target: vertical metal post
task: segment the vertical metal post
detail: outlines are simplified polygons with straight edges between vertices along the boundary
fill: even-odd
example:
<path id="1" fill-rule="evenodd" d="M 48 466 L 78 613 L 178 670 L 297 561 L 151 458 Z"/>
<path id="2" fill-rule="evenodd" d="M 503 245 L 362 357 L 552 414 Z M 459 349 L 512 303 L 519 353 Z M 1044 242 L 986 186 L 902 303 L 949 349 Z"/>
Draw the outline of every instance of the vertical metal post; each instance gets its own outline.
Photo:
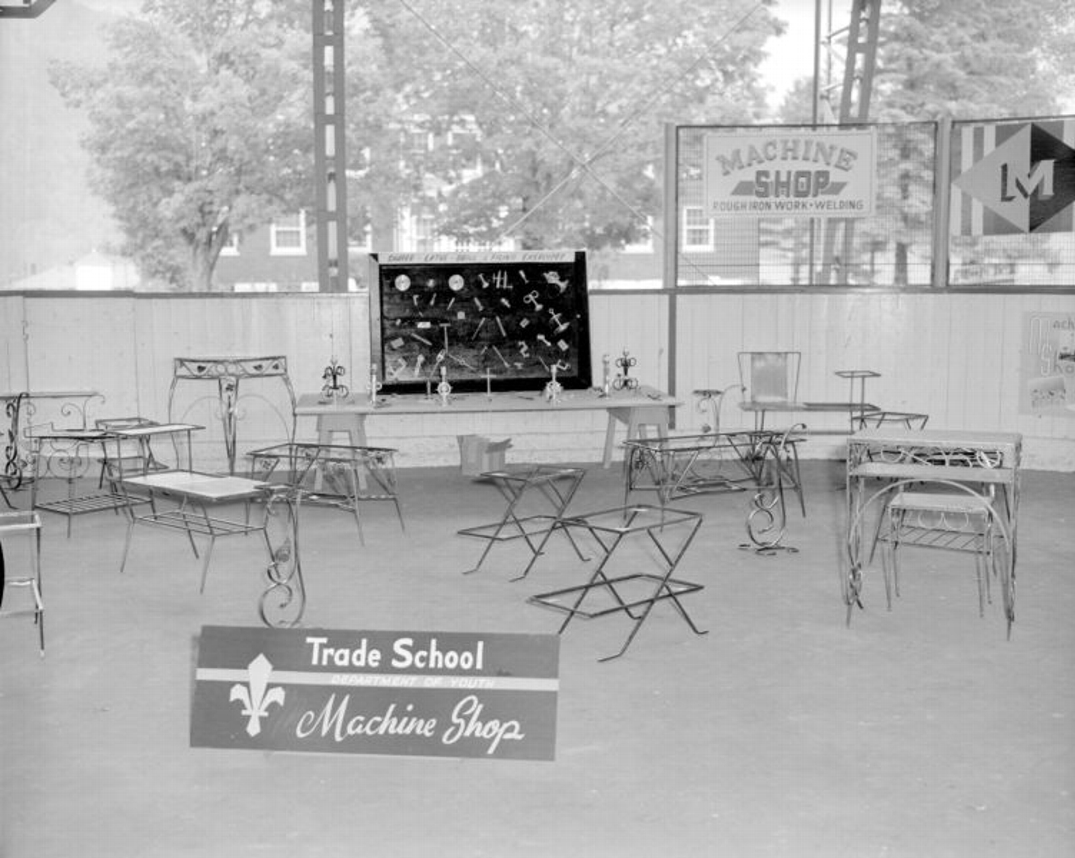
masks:
<path id="1" fill-rule="evenodd" d="M 668 330 L 668 343 L 667 390 L 674 396 L 676 391 L 677 355 L 677 310 L 679 229 L 680 215 L 678 201 L 679 178 L 678 163 L 678 148 L 679 138 L 678 127 L 672 123 L 666 123 L 664 138 L 664 227 L 662 263 L 662 278 L 664 290 L 669 302 Z M 675 409 L 670 409 L 670 428 L 675 428 Z"/>
<path id="2" fill-rule="evenodd" d="M 315 217 L 317 242 L 319 291 L 324 292 L 348 292 L 348 287 L 345 116 L 344 0 L 312 0 L 312 9 L 316 208 Z"/>
<path id="3" fill-rule="evenodd" d="M 951 181 L 951 145 L 953 124 L 951 115 L 943 115 L 938 123 L 934 160 L 936 167 L 936 176 L 934 186 L 934 212 L 931 284 L 933 288 L 942 289 L 947 288 L 949 276 Z"/>
<path id="4" fill-rule="evenodd" d="M 867 123 L 877 49 L 881 0 L 853 0 L 848 30 L 843 85 L 838 120 L 840 125 Z M 836 273 L 838 282 L 846 285 L 853 257 L 854 219 L 834 219 L 827 220 L 824 229 L 823 253 L 819 281 L 819 285 L 828 285 L 836 259 L 835 251 L 837 232 L 843 230 L 843 255 Z"/>

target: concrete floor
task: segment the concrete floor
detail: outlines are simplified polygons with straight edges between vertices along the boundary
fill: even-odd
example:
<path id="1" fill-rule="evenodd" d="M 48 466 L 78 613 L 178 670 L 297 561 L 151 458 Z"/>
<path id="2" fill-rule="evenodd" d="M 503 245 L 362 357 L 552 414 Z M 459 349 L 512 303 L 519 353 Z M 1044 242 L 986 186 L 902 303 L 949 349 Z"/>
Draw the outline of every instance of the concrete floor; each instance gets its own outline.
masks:
<path id="1" fill-rule="evenodd" d="M 887 613 L 878 570 L 866 575 L 865 605 L 846 628 L 839 586 L 843 494 L 840 462 L 804 461 L 809 517 L 792 516 L 786 541 L 800 551 L 765 557 L 742 551 L 744 495 L 708 496 L 678 504 L 705 512 L 705 521 L 677 574 L 707 586 L 685 604 L 709 635 L 693 636 L 668 604 L 658 606 L 623 659 L 599 665 L 596 658 L 617 649 L 627 630 L 626 618 L 612 617 L 572 624 L 561 640 L 558 734 L 555 762 L 250 752 L 189 747 L 193 644 L 203 624 L 256 625 L 264 551 L 242 538 L 218 543 L 204 596 L 198 593 L 199 566 L 179 534 L 137 531 L 126 573 L 118 574 L 125 525 L 110 513 L 81 516 L 67 539 L 62 518 L 44 512 L 48 654 L 38 658 L 35 630 L 25 618 L 0 622 L 0 854 L 5 858 L 205 856 L 732 856 L 966 858 L 1075 855 L 1075 600 L 1072 541 L 1073 475 L 1030 471 L 1023 476 L 1017 620 L 1008 642 L 998 599 L 979 619 L 972 563 L 968 555 L 907 551 L 902 599 Z M 464 576 L 482 547 L 456 530 L 497 518 L 503 502 L 492 486 L 441 468 L 399 471 L 407 528 L 403 537 L 390 505 L 365 506 L 365 548 L 358 545 L 352 522 L 336 510 L 305 508 L 302 551 L 309 596 L 305 625 L 356 629 L 555 632 L 560 616 L 524 602 L 533 593 L 579 582 L 584 570 L 560 537 L 526 580 L 508 581 L 528 557 L 521 542 L 496 546 L 480 572 Z M 621 471 L 590 465 L 572 511 L 617 506 L 622 498 Z"/>

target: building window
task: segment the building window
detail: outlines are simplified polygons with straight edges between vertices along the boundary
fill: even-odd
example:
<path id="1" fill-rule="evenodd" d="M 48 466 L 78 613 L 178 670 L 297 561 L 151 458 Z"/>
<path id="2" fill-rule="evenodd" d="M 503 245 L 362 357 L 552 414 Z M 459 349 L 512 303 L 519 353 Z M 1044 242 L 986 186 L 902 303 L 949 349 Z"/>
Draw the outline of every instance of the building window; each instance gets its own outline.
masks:
<path id="1" fill-rule="evenodd" d="M 220 256 L 227 256 L 231 257 L 238 256 L 240 252 L 240 235 L 234 232 L 229 232 L 227 241 L 221 249 Z"/>
<path id="2" fill-rule="evenodd" d="M 429 213 L 421 213 L 416 220 L 416 250 L 420 252 L 432 252 L 437 250 L 437 228 L 435 215 Z"/>
<path id="3" fill-rule="evenodd" d="M 306 234 L 305 213 L 301 211 L 294 215 L 281 217 L 273 221 L 270 230 L 270 255 L 306 255 Z"/>
<path id="4" fill-rule="evenodd" d="M 713 248 L 713 227 L 712 220 L 706 217 L 703 207 L 686 206 L 683 210 L 683 228 L 682 233 L 684 249 L 709 250 Z"/>

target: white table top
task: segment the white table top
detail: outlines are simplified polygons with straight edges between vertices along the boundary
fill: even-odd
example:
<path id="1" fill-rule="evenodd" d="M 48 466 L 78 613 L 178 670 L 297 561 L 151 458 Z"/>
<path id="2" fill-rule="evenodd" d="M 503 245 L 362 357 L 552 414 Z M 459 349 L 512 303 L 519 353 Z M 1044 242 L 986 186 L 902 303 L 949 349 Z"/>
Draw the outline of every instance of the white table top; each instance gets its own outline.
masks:
<path id="1" fill-rule="evenodd" d="M 136 477 L 127 478 L 122 481 L 124 485 L 130 488 L 175 495 L 205 502 L 219 502 L 256 497 L 272 488 L 269 484 L 256 480 L 233 476 L 208 474 L 188 471 L 164 471 Z"/>
<path id="2" fill-rule="evenodd" d="M 103 430 L 108 433 L 130 439 L 134 439 L 164 434 L 170 434 L 182 432 L 191 432 L 204 429 L 204 426 L 186 423 L 167 423 L 163 424 L 140 426 L 134 426 L 127 428 L 114 428 Z"/>
<path id="3" fill-rule="evenodd" d="M 530 411 L 606 410 L 620 408 L 665 407 L 682 405 L 681 401 L 653 388 L 644 386 L 634 391 L 613 391 L 607 398 L 594 390 L 565 390 L 556 404 L 546 401 L 541 391 L 495 392 L 490 395 L 478 392 L 450 395 L 448 406 L 442 406 L 439 396 L 427 397 L 417 394 L 379 396 L 376 406 L 370 404 L 367 395 L 354 395 L 342 400 L 326 400 L 319 394 L 302 394 L 295 410 L 295 415 L 354 414 L 435 414 Z"/>

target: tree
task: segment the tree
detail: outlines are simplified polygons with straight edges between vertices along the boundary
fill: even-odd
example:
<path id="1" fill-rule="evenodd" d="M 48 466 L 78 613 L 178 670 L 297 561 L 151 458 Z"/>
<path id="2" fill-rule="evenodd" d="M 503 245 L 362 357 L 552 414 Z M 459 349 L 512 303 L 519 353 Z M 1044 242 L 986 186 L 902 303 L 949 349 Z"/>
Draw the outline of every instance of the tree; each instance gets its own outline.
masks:
<path id="1" fill-rule="evenodd" d="M 939 119 L 946 116 L 956 119 L 992 119 L 1023 116 L 1044 116 L 1057 112 L 1063 78 L 1070 80 L 1069 55 L 1065 61 L 1062 38 L 1075 27 L 1075 10 L 1069 0 L 1015 0 L 1001 4 L 986 0 L 899 0 L 882 19 L 883 33 L 876 84 L 876 117 L 879 121 L 902 123 Z M 911 235 L 928 230 L 932 192 L 928 177 L 913 166 L 929 156 L 921 147 L 922 136 L 909 133 L 902 137 L 896 153 L 897 182 L 880 184 L 896 192 L 880 202 L 881 207 L 898 212 L 899 226 L 895 232 L 895 282 L 906 284 Z"/>
<path id="2" fill-rule="evenodd" d="M 557 246 L 616 249 L 647 235 L 647 219 L 659 214 L 662 121 L 750 122 L 762 116 L 763 98 L 756 71 L 766 39 L 779 28 L 767 6 L 745 0 L 626 0 L 611 7 L 601 0 L 400 0 L 368 4 L 370 35 L 383 50 L 395 108 L 380 114 L 381 128 L 371 133 L 386 172 L 395 172 L 394 185 L 436 220 L 438 233 L 476 244 L 492 244 L 507 235 L 525 248 Z"/>
<path id="3" fill-rule="evenodd" d="M 310 35 L 297 24 L 309 18 L 306 0 L 277 3 L 242 0 L 145 0 L 141 16 L 123 18 L 109 31 L 110 60 L 103 69 L 64 63 L 52 68 L 52 81 L 69 106 L 85 109 L 91 126 L 83 142 L 95 160 L 90 184 L 111 204 L 125 236 L 125 251 L 136 260 L 147 279 L 181 290 L 212 290 L 214 265 L 229 237 L 270 221 L 276 213 L 296 210 L 311 199 L 311 133 Z"/>
<path id="4" fill-rule="evenodd" d="M 884 145 L 879 153 L 878 215 L 855 232 L 862 259 L 871 248 L 892 240 L 894 282 L 907 285 L 910 251 L 917 237 L 930 234 L 934 192 L 932 172 L 922 168 L 934 160 L 932 138 L 921 124 L 947 117 L 958 119 L 983 119 L 1054 114 L 1060 107 L 1058 96 L 1069 91 L 1072 80 L 1070 61 L 1071 34 L 1075 31 L 1075 7 L 1067 0 L 1017 0 L 1002 4 L 983 0 L 883 0 L 880 41 L 871 102 L 870 120 L 886 124 Z M 811 115 L 812 81 L 800 80 L 780 108 L 782 122 L 808 122 Z"/>

